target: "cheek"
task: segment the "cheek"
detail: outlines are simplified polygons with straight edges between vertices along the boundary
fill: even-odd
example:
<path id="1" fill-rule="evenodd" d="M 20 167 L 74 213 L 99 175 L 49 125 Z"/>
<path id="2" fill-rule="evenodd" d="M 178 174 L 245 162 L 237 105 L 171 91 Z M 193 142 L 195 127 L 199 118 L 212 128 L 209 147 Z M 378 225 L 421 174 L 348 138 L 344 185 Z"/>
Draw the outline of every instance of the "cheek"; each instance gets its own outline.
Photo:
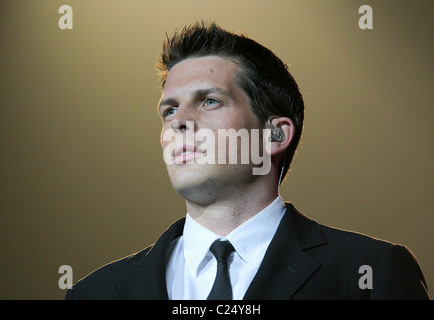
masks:
<path id="1" fill-rule="evenodd" d="M 160 135 L 160 144 L 163 149 L 165 145 L 166 143 L 167 145 L 167 143 L 163 141 L 164 129 L 162 129 Z"/>
<path id="2" fill-rule="evenodd" d="M 209 129 L 216 131 L 219 129 L 233 129 L 237 130 L 243 128 L 248 129 L 252 128 L 252 124 L 248 115 L 247 116 L 243 113 L 239 112 L 222 112 L 219 114 L 215 113 L 211 116 L 201 123 L 201 127 Z"/>
<path id="3" fill-rule="evenodd" d="M 237 114 L 235 114 L 228 118 L 227 121 L 228 128 L 233 128 L 236 130 L 243 129 L 247 129 L 249 132 L 251 129 L 258 128 L 256 121 L 254 121 L 249 114 L 241 113 Z"/>
<path id="4" fill-rule="evenodd" d="M 168 129 L 163 127 L 163 128 L 160 135 L 160 144 L 163 150 L 174 141 L 175 137 L 174 139 L 175 134 L 173 130 L 172 129 Z"/>

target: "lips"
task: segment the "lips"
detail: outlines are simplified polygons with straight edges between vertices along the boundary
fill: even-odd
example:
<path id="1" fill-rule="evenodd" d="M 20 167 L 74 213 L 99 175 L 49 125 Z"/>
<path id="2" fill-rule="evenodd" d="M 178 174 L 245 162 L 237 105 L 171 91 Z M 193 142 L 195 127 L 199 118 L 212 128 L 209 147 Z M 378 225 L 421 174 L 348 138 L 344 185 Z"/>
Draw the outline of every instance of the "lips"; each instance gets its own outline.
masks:
<path id="1" fill-rule="evenodd" d="M 193 145 L 190 145 L 186 144 L 184 145 L 175 147 L 172 152 L 172 157 L 174 158 L 174 162 L 175 164 L 186 163 L 193 163 L 193 161 L 196 157 L 204 155 L 204 151 Z"/>

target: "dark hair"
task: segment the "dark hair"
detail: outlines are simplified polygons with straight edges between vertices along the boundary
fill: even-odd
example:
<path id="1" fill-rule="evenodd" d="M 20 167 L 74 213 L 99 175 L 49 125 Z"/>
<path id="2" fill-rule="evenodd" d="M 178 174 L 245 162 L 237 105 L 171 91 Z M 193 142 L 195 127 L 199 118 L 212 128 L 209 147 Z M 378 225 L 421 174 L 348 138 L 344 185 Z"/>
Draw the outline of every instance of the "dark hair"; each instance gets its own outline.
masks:
<path id="1" fill-rule="evenodd" d="M 302 131 L 304 116 L 304 104 L 302 95 L 295 80 L 289 71 L 288 66 L 271 51 L 245 35 L 238 35 L 223 29 L 214 23 L 206 24 L 202 21 L 190 26 L 184 27 L 181 32 L 176 32 L 171 38 L 167 37 L 163 45 L 163 49 L 156 66 L 160 76 L 163 88 L 170 69 L 178 63 L 189 58 L 200 57 L 215 55 L 233 60 L 240 65 L 240 71 L 237 76 L 237 83 L 250 99 L 250 106 L 259 121 L 264 124 L 272 116 L 282 116 L 290 118 L 293 122 L 295 127 L 295 134 L 291 143 L 286 152 L 286 156 L 282 158 L 285 162 L 282 178 L 286 175 L 300 139 Z M 282 167 L 279 165 L 279 174 Z"/>

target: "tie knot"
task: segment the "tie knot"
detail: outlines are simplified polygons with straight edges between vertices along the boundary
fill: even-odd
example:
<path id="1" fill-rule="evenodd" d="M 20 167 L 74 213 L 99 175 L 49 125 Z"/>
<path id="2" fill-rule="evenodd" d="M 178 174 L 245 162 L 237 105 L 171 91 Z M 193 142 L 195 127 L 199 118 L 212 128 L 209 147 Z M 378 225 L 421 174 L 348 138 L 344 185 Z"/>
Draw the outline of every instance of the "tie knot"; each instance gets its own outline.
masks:
<path id="1" fill-rule="evenodd" d="M 210 248 L 210 250 L 213 254 L 219 263 L 220 262 L 226 262 L 232 251 L 234 251 L 234 247 L 232 245 L 229 241 L 223 241 L 218 240 L 214 241 Z"/>

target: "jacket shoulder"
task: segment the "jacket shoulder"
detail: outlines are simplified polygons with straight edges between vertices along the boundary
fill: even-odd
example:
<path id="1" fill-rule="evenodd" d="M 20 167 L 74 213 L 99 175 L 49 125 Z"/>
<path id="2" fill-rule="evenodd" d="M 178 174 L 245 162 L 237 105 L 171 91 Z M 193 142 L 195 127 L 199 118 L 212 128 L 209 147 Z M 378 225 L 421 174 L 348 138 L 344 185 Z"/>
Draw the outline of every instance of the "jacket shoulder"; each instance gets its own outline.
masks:
<path id="1" fill-rule="evenodd" d="M 373 266 L 378 265 L 385 254 L 395 246 L 404 247 L 399 244 L 354 231 L 346 230 L 320 224 L 321 230 L 327 240 L 327 244 L 323 249 L 318 251 L 319 258 L 324 261 L 325 260 L 329 263 L 333 261 L 346 268 L 353 268 L 365 265 Z M 315 250 L 312 250 L 312 254 L 315 254 Z"/>
<path id="2" fill-rule="evenodd" d="M 327 245 L 321 250 L 312 249 L 310 253 L 322 262 L 324 271 L 329 275 L 333 274 L 345 282 L 354 284 L 345 288 L 350 290 L 349 297 L 357 298 L 361 295 L 369 299 L 429 299 L 426 282 L 416 257 L 406 246 L 356 232 L 320 225 L 322 231 L 327 241 Z M 373 272 L 373 284 L 371 290 L 360 290 L 359 281 L 366 267 Z"/>
<path id="3" fill-rule="evenodd" d="M 364 249 L 370 252 L 374 251 L 380 253 L 386 249 L 396 244 L 396 243 L 354 231 L 346 230 L 328 226 L 320 224 L 322 231 L 327 239 L 328 243 L 332 245 L 339 246 L 341 250 L 345 250 L 345 248 L 352 250 L 356 247 L 363 251 Z"/>
<path id="4" fill-rule="evenodd" d="M 77 282 L 77 283 L 67 290 L 65 300 L 115 300 L 120 299 L 115 288 L 115 284 L 132 272 L 153 246 L 149 246 L 141 251 L 111 262 L 95 270 Z"/>

